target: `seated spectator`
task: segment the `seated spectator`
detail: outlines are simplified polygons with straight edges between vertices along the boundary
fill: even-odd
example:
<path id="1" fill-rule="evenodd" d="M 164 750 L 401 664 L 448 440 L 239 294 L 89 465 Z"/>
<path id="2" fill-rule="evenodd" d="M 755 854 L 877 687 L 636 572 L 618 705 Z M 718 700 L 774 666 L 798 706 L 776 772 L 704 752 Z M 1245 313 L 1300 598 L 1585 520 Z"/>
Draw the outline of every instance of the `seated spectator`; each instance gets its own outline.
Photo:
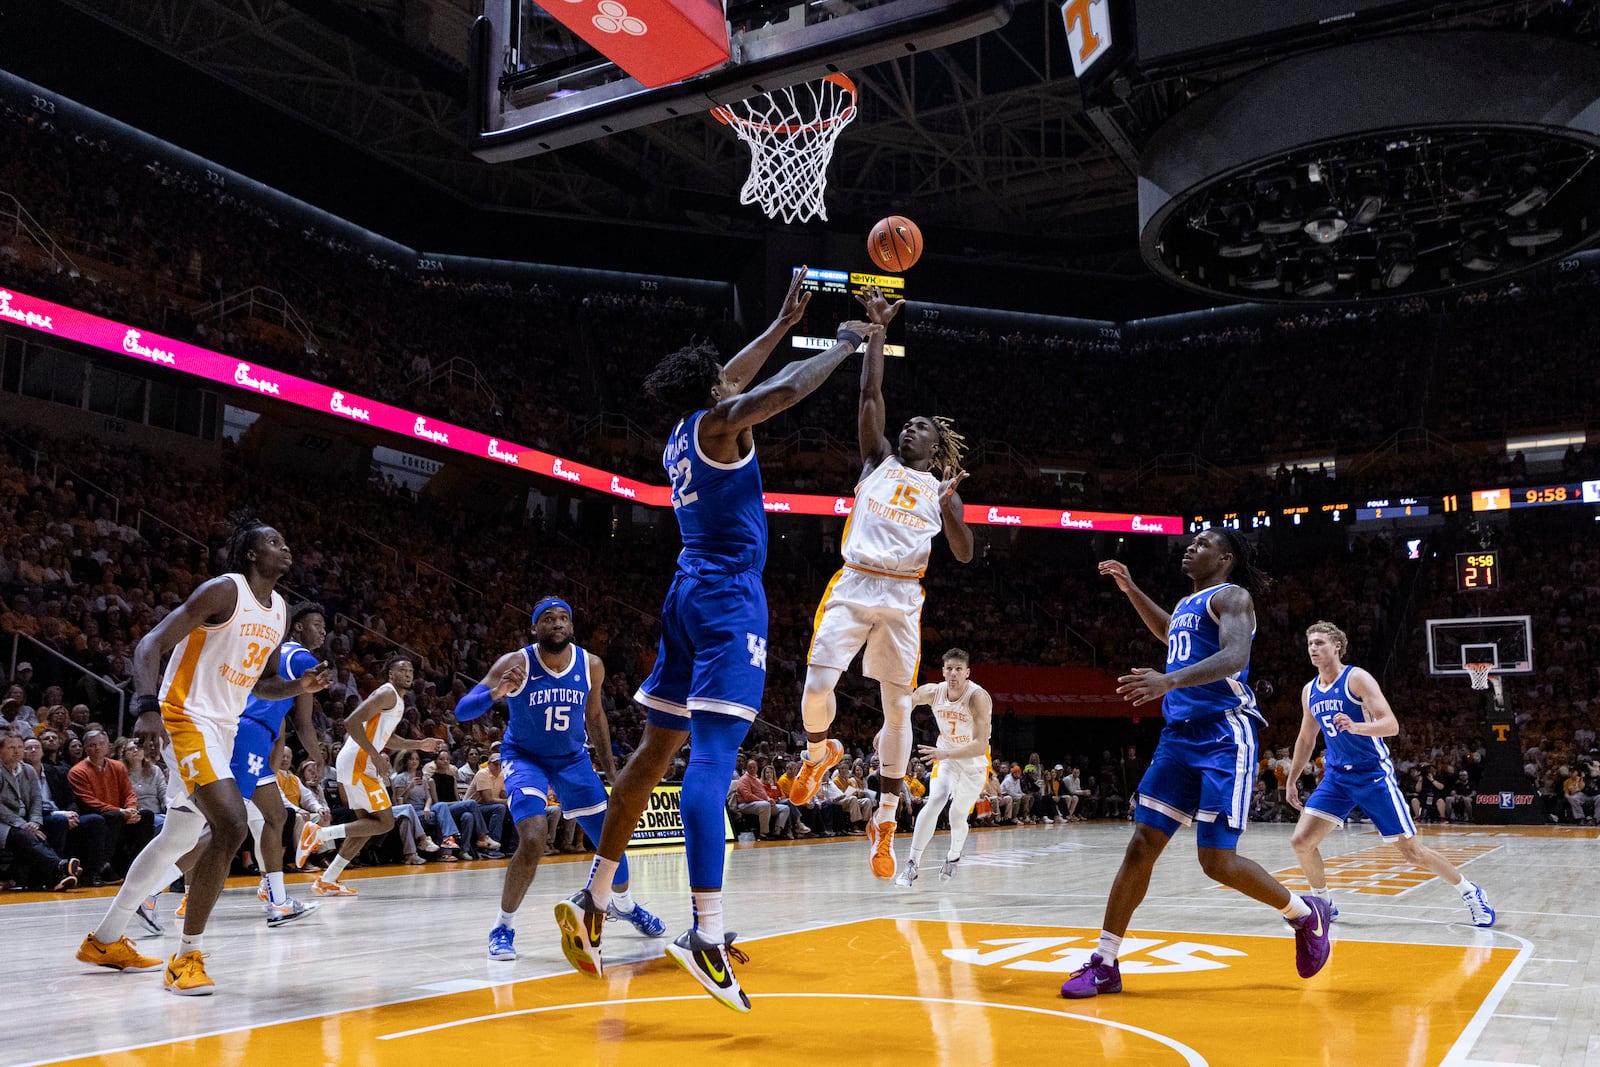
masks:
<path id="1" fill-rule="evenodd" d="M 64 859 L 47 845 L 38 779 L 33 768 L 23 762 L 23 738 L 8 734 L 0 742 L 0 849 L 10 854 L 18 882 L 28 888 L 49 888 L 59 893 L 76 888 L 81 867 L 77 859 Z"/>
<path id="2" fill-rule="evenodd" d="M 498 804 L 480 804 L 464 798 L 456 770 L 447 749 L 422 766 L 421 773 L 429 781 L 431 802 L 449 807 L 459 826 L 466 827 L 465 817 L 470 813 L 473 827 L 471 831 L 464 830 L 463 842 L 472 845 L 467 854 L 472 858 L 495 859 L 503 858 L 500 839 L 508 809 Z"/>
<path id="3" fill-rule="evenodd" d="M 799 808 L 791 802 L 786 792 L 780 788 L 773 765 L 769 763 L 761 770 L 761 782 L 770 800 L 779 807 L 786 809 L 788 816 L 788 831 L 786 836 L 791 839 L 801 836 L 809 835 L 812 831 L 802 820 Z"/>
<path id="4" fill-rule="evenodd" d="M 14 735 L 26 740 L 35 736 L 34 724 L 22 714 L 26 710 L 24 702 L 20 697 L 10 696 L 0 703 L 0 736 Z M 21 688 L 13 686 L 13 690 Z"/>
<path id="5" fill-rule="evenodd" d="M 762 782 L 758 761 L 752 758 L 747 761 L 745 773 L 734 781 L 732 789 L 735 809 L 740 815 L 752 816 L 757 820 L 759 838 L 765 841 L 782 837 L 791 817 L 789 808 L 778 807 Z"/>
<path id="6" fill-rule="evenodd" d="M 482 769 L 475 774 L 467 793 L 467 799 L 477 804 L 480 811 L 487 807 L 498 808 L 498 817 L 503 826 L 508 812 L 507 797 L 499 741 L 491 746 L 489 757 Z"/>
<path id="7" fill-rule="evenodd" d="M 1026 792 L 1023 785 L 1023 770 L 1020 764 L 1013 763 L 1004 779 L 1000 784 L 1000 792 L 1011 799 L 1017 821 L 1025 825 L 1034 823 L 1033 810 L 1034 797 Z"/>
<path id="8" fill-rule="evenodd" d="M 150 820 L 153 832 L 159 832 L 165 821 L 167 778 L 164 768 L 157 762 L 147 759 L 141 742 L 136 738 L 128 738 L 119 743 L 121 761 L 126 769 L 142 818 Z"/>
<path id="9" fill-rule="evenodd" d="M 102 729 L 92 729 L 84 737 L 85 756 L 67 774 L 80 809 L 103 816 L 107 829 L 104 854 L 86 857 L 87 876 L 91 885 L 97 886 L 120 881 L 123 856 L 129 858 L 147 843 L 151 836 L 152 821 L 143 817 L 125 767 L 120 761 L 109 758 L 110 740 Z"/>

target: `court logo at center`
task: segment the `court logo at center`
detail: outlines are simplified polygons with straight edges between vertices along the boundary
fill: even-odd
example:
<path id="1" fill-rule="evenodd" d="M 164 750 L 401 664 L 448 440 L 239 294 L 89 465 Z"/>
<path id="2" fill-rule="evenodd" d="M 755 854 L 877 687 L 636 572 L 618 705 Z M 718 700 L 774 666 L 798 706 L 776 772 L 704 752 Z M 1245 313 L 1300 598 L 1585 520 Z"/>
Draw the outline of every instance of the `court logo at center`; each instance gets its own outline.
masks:
<path id="1" fill-rule="evenodd" d="M 1085 966 L 1098 944 L 1093 937 L 1069 936 L 1037 936 L 986 940 L 979 947 L 945 949 L 942 954 L 952 961 L 983 967 L 998 967 L 1009 970 L 1066 974 Z M 1175 974 L 1224 969 L 1230 965 L 1222 959 L 1246 957 L 1246 952 L 1221 946 L 1189 941 L 1170 941 L 1158 938 L 1125 937 L 1118 962 L 1124 974 Z"/>

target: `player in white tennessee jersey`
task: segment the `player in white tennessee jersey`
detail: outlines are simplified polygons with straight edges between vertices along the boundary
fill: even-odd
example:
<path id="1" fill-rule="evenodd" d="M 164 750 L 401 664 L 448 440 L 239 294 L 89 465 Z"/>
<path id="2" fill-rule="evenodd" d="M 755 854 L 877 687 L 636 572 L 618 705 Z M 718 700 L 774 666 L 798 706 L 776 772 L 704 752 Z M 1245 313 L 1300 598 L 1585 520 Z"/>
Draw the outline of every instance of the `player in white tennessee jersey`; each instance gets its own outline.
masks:
<path id="1" fill-rule="evenodd" d="M 253 520 L 239 523 L 226 545 L 228 572 L 206 582 L 138 642 L 133 659 L 133 677 L 137 687 L 135 732 L 149 749 L 159 744 L 169 773 L 168 809 L 162 830 L 136 858 L 108 913 L 77 951 L 79 960 L 120 970 L 155 970 L 163 962 L 139 954 L 124 933 L 135 909 L 144 898 L 176 876 L 176 861 L 200 844 L 203 830 L 211 830 L 192 864 L 180 950 L 165 963 L 164 988 L 181 995 L 208 995 L 215 987 L 205 971 L 199 944 L 207 921 L 223 886 L 233 857 L 248 832 L 245 804 L 230 767 L 234 738 L 248 696 L 279 700 L 322 690 L 330 679 L 324 663 L 289 681 L 278 676 L 276 653 L 286 626 L 285 602 L 274 586 L 289 569 L 293 559 L 279 531 Z M 161 656 L 172 653 L 157 689 Z"/>
<path id="2" fill-rule="evenodd" d="M 970 679 L 969 656 L 963 649 L 952 648 L 943 655 L 944 682 L 920 686 L 912 695 L 913 706 L 931 705 L 940 736 L 937 745 L 919 745 L 919 757 L 935 760 L 927 801 L 917 818 L 907 865 L 898 873 L 894 884 L 909 888 L 917 878 L 921 856 L 933 837 L 941 811 L 949 803 L 950 844 L 940 874 L 941 882 L 950 880 L 960 859 L 968 831 L 967 820 L 985 784 L 990 770 L 988 752 L 993 704 L 989 693 Z"/>
<path id="3" fill-rule="evenodd" d="M 826 735 L 836 713 L 834 687 L 864 645 L 863 674 L 879 681 L 884 713 L 880 757 L 880 793 L 877 811 L 867 820 L 871 870 L 877 878 L 892 879 L 897 871 L 892 847 L 896 811 L 912 744 L 910 717 L 920 658 L 920 618 L 924 594 L 920 583 L 935 536 L 943 532 L 955 557 L 964 564 L 973 558 L 973 537 L 962 516 L 963 504 L 955 489 L 967 475 L 960 467 L 965 443 L 947 418 L 916 416 L 906 422 L 895 444 L 885 438 L 884 351 L 881 335 L 866 347 L 860 384 L 858 433 L 864 468 L 841 545 L 843 566 L 829 583 L 816 614 L 802 704 L 809 744 L 791 798 L 798 806 L 810 802 L 825 775 L 843 756 L 842 744 Z M 874 286 L 857 296 L 873 323 L 887 326 L 905 301 L 889 304 Z"/>
<path id="4" fill-rule="evenodd" d="M 385 834 L 395 825 L 391 802 L 377 765 L 382 750 L 420 749 L 437 756 L 446 746 L 440 738 L 427 738 L 417 741 L 392 736 L 405 711 L 403 695 L 413 685 L 415 669 L 410 659 L 393 655 L 385 665 L 386 682 L 367 696 L 345 720 L 346 738 L 336 758 L 337 781 L 343 788 L 348 807 L 358 813 L 355 821 L 320 828 L 308 822 L 302 830 L 297 849 L 297 865 L 303 866 L 312 854 L 342 840 L 337 856 L 311 886 L 318 895 L 355 896 L 357 891 L 339 881 L 339 876 L 369 838 Z"/>

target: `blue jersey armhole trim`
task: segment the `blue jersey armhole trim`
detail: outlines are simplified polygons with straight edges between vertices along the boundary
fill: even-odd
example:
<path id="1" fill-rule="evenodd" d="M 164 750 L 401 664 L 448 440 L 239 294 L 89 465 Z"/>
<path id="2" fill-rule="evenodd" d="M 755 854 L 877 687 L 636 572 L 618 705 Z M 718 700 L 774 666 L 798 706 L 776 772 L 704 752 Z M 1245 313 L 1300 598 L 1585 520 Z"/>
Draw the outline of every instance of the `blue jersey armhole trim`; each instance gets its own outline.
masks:
<path id="1" fill-rule="evenodd" d="M 699 431 L 705 412 L 703 411 L 692 418 L 694 423 L 691 433 L 692 446 L 697 458 L 712 468 L 725 471 L 734 471 L 744 468 L 755 458 L 756 450 L 753 442 L 750 452 L 734 463 L 730 464 L 724 463 L 714 460 L 707 456 L 701 447 L 699 440 Z"/>

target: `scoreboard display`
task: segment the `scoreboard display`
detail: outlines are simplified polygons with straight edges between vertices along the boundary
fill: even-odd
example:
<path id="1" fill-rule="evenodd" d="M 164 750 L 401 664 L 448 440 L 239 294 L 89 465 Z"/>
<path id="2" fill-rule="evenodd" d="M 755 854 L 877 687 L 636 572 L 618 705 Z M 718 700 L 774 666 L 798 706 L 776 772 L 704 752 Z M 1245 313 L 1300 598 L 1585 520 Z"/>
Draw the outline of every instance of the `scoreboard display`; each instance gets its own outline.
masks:
<path id="1" fill-rule="evenodd" d="M 1600 480 L 1538 486 L 1473 490 L 1472 496 L 1472 510 L 1478 512 L 1580 504 L 1600 504 Z"/>
<path id="2" fill-rule="evenodd" d="M 803 317 L 797 326 L 791 342 L 794 348 L 822 351 L 834 345 L 837 327 L 842 322 L 866 317 L 857 297 L 867 286 L 877 286 L 891 304 L 905 296 L 905 277 L 809 267 L 802 287 L 813 294 Z M 905 355 L 906 312 L 903 308 L 890 325 L 885 344 L 885 356 L 901 357 Z"/>
<path id="3" fill-rule="evenodd" d="M 1501 574 L 1498 552 L 1494 550 L 1481 550 L 1473 552 L 1457 553 L 1455 569 L 1458 591 L 1479 591 L 1496 589 L 1500 586 Z"/>

